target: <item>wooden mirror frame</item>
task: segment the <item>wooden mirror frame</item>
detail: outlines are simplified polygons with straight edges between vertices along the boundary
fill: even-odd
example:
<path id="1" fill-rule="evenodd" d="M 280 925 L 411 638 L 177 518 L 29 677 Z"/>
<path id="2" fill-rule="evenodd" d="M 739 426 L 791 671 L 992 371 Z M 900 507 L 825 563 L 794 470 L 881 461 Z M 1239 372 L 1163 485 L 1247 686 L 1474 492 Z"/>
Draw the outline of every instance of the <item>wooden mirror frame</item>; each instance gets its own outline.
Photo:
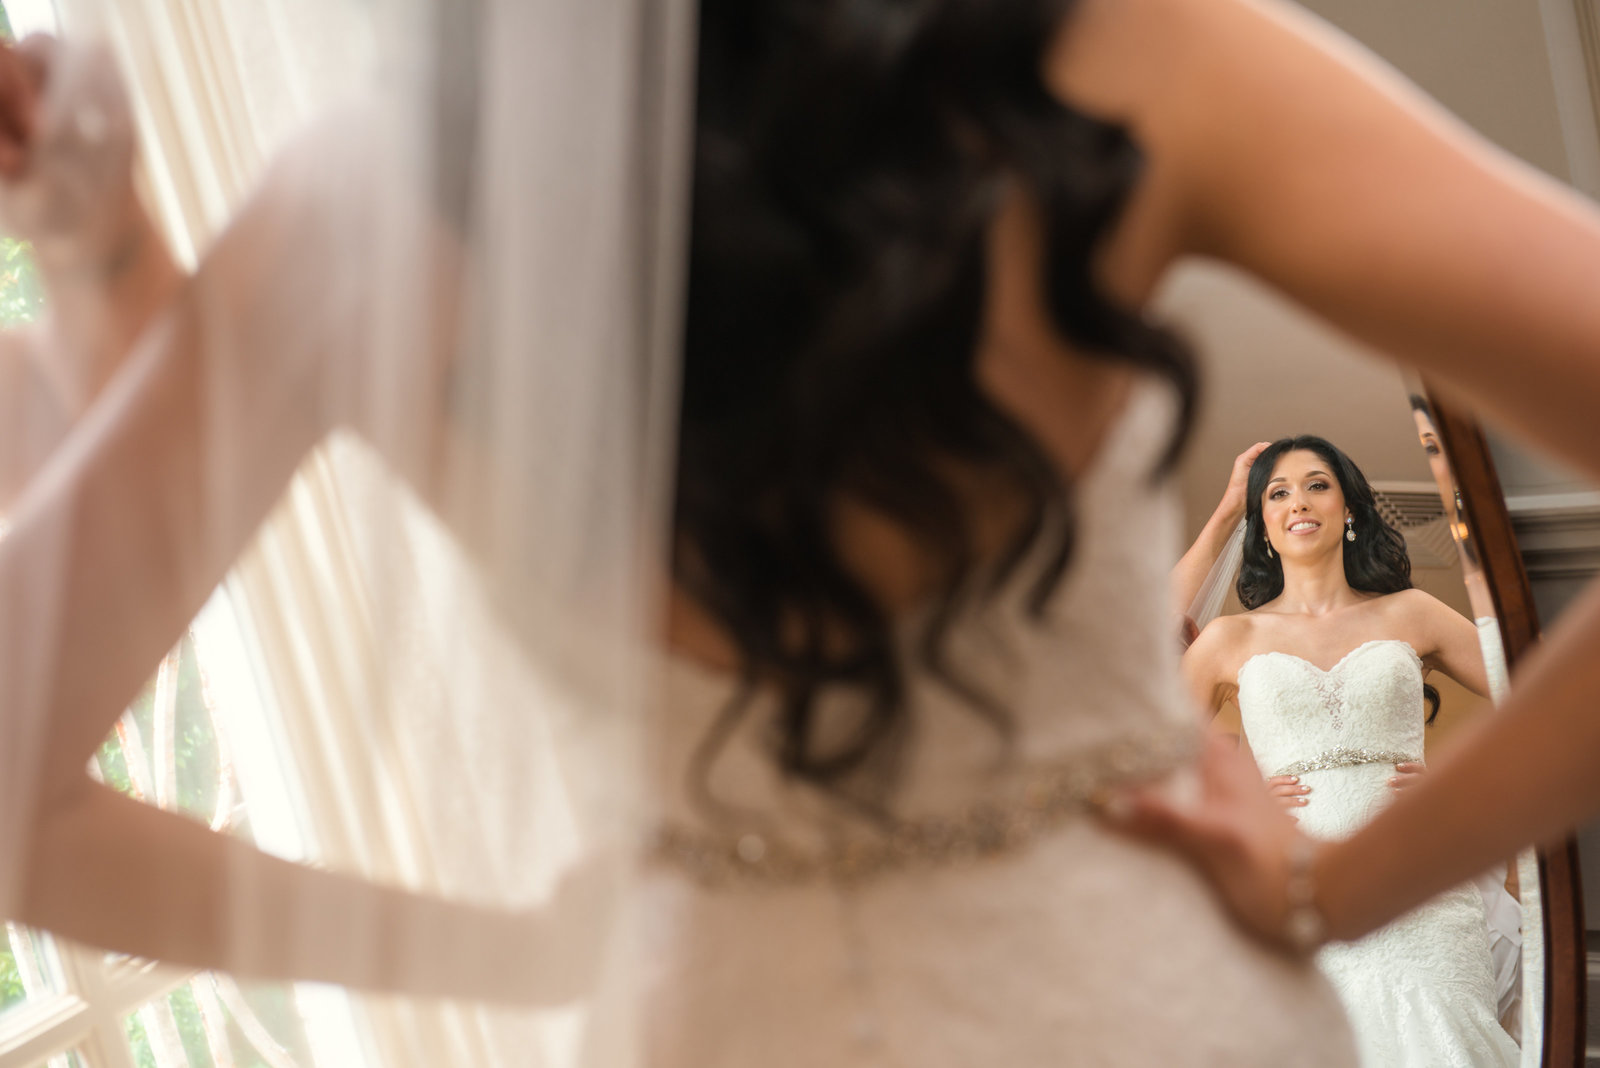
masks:
<path id="1" fill-rule="evenodd" d="M 1480 426 L 1428 388 L 1426 392 L 1440 440 L 1453 472 L 1467 522 L 1499 623 L 1507 666 L 1510 671 L 1539 638 L 1540 630 L 1532 592 L 1493 461 Z M 1583 900 L 1576 839 L 1571 837 L 1537 848 L 1544 926 L 1546 970 L 1542 1062 L 1548 1068 L 1582 1068 L 1585 1062 L 1587 973 Z"/>

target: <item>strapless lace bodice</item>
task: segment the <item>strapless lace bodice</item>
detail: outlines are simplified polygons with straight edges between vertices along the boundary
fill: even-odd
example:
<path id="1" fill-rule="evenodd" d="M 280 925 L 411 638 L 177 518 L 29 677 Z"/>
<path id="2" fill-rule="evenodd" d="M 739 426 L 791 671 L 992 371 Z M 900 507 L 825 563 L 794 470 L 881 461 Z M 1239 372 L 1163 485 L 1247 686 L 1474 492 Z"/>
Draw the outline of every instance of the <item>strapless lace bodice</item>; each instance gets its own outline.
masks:
<path id="1" fill-rule="evenodd" d="M 1025 582 L 955 622 L 951 661 L 1005 711 L 1008 732 L 926 672 L 912 668 L 907 695 L 914 724 L 891 807 L 915 833 L 888 835 L 887 853 L 872 853 L 883 828 L 779 774 L 771 757 L 772 704 L 758 700 L 709 762 L 697 760 L 734 691 L 733 681 L 676 660 L 667 667 L 667 704 L 653 757 L 660 823 L 676 832 L 647 868 L 654 980 L 650 1016 L 651 1068 L 832 1068 L 1194 1064 L 1349 1065 L 1352 1053 L 1337 1002 L 1315 972 L 1242 938 L 1195 872 L 1173 855 L 1119 838 L 1073 804 L 1057 807 L 1053 798 L 1174 766 L 1196 723 L 1179 678 L 1177 636 L 1167 608 L 1167 576 L 1176 556 L 1179 514 L 1171 487 L 1151 478 L 1175 413 L 1167 388 L 1144 381 L 1073 490 L 1079 522 L 1071 570 L 1038 621 L 1027 612 Z M 846 730 L 855 712 L 849 694 L 829 697 L 821 712 Z"/>
<path id="2" fill-rule="evenodd" d="M 1340 838 L 1365 822 L 1388 797 L 1386 787 L 1395 763 L 1423 760 L 1425 723 L 1422 663 L 1410 645 L 1401 640 L 1375 640 L 1362 644 L 1326 670 L 1298 656 L 1272 651 L 1251 657 L 1238 672 L 1238 694 L 1243 730 L 1263 775 L 1298 775 L 1344 769 L 1340 774 L 1318 777 L 1327 789 L 1316 791 L 1303 817 L 1307 831 Z"/>
<path id="3" fill-rule="evenodd" d="M 1388 783 L 1400 761 L 1420 761 L 1424 755 L 1423 663 L 1408 642 L 1387 639 L 1365 642 L 1327 670 L 1297 656 L 1274 651 L 1250 657 L 1238 673 L 1238 697 L 1244 734 L 1264 775 L 1294 774 L 1311 789 L 1305 806 L 1296 811 L 1303 831 L 1321 838 L 1342 838 L 1357 831 L 1394 797 Z M 1318 956 L 1318 963 L 1335 985 L 1355 1027 L 1365 1068 L 1505 1068 L 1518 1060 L 1516 1045 L 1496 1019 L 1496 998 L 1482 898 L 1474 887 L 1464 884 L 1355 943 L 1329 945 Z"/>

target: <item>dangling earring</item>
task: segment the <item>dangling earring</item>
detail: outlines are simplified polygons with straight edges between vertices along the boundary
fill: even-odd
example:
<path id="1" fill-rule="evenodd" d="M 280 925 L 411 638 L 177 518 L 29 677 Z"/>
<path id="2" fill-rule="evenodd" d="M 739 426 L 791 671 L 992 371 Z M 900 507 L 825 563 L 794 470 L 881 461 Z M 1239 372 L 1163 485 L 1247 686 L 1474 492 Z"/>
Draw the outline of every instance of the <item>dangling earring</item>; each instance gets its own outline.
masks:
<path id="1" fill-rule="evenodd" d="M 1264 536 L 1263 540 L 1266 547 L 1266 554 L 1269 559 L 1273 558 L 1274 554 L 1272 548 L 1269 538 Z"/>
<path id="2" fill-rule="evenodd" d="M 1345 523 L 1347 529 L 1345 537 L 1347 541 L 1354 542 L 1357 536 L 1353 528 L 1353 516 L 1346 516 Z"/>

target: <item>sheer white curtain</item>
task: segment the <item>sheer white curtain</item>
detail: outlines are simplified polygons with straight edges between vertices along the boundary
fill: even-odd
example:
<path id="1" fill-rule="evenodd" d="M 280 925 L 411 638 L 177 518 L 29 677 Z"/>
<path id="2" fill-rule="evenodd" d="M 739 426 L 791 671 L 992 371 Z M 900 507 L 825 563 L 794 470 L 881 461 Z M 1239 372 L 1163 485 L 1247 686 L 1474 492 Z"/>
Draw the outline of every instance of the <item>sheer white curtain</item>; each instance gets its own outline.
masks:
<path id="1" fill-rule="evenodd" d="M 301 260 L 279 253 L 267 283 L 311 294 L 303 303 L 260 301 L 282 313 L 270 321 L 227 322 L 224 300 L 207 327 L 206 531 L 229 531 L 237 480 L 249 478 L 253 410 L 285 405 L 259 396 L 260 360 L 339 362 L 317 381 L 358 412 L 363 433 L 330 440 L 308 460 L 227 581 L 243 615 L 306 802 L 318 862 L 408 887 L 507 908 L 537 907 L 576 855 L 632 856 L 641 827 L 636 760 L 648 719 L 650 631 L 664 566 L 686 195 L 692 4 L 651 0 L 370 4 L 349 0 L 62 0 L 68 34 L 107 34 L 132 84 L 151 198 L 182 255 L 197 263 L 295 128 L 341 109 L 275 173 L 292 195 L 314 201 L 324 225 Z M 368 997 L 379 1062 L 396 1065 L 627 1064 L 631 1058 L 630 969 L 620 936 L 579 1010 L 537 1012 Z M 444 305 L 453 310 L 443 375 L 429 346 Z M 435 34 L 459 16 L 469 62 L 436 45 Z M 247 929 L 242 921 L 236 939 L 315 936 Z M 470 126 L 469 152 L 450 154 L 460 122 Z M 447 188 L 461 190 L 455 210 L 433 211 Z M 460 269 L 440 272 L 439 248 L 460 256 Z M 418 441 L 444 442 L 424 462 Z M 35 600 L 52 603 L 45 579 Z"/>

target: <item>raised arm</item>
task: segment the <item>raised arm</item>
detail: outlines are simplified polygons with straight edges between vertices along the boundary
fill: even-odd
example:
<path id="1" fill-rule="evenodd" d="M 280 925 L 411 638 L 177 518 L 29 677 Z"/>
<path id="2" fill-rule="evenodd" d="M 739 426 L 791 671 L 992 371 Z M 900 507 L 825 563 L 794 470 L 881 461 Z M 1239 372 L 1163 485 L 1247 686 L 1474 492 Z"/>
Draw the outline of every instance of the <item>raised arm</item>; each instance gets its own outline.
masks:
<path id="1" fill-rule="evenodd" d="M 196 878 L 192 835 L 177 817 L 135 807 L 88 779 L 86 764 L 163 655 L 177 640 L 323 429 L 308 374 L 323 354 L 247 353 L 248 325 L 230 338 L 215 337 L 214 315 L 257 323 L 272 292 L 256 275 L 260 264 L 282 256 L 283 208 L 264 197 L 248 209 L 16 504 L 9 533 L 0 543 L 0 697 L 13 765 L 6 786 L 16 812 L 32 812 L 22 885 L 8 915 L 90 941 L 144 953 L 187 924 L 196 938 L 212 933 L 194 894 L 204 892 L 205 880 Z M 92 878 L 107 855 L 129 864 L 118 879 Z M 162 922 L 142 907 L 145 886 L 153 906 L 168 897 L 174 911 Z M 216 409 L 225 397 L 234 400 L 233 410 Z M 196 964 L 198 954 L 173 954 Z"/>
<path id="2" fill-rule="evenodd" d="M 128 220 L 123 253 L 108 262 L 73 262 L 59 257 L 38 259 L 46 310 L 42 323 L 10 328 L 0 335 L 0 513 L 6 510 L 109 383 L 139 336 L 159 313 L 172 303 L 184 279 L 165 241 L 141 204 L 136 203 Z"/>
<path id="3" fill-rule="evenodd" d="M 604 905 L 605 874 L 588 867 L 563 884 L 560 928 L 537 916 L 462 906 L 280 861 L 175 815 L 135 803 L 90 780 L 84 768 L 107 732 L 204 601 L 285 487 L 301 459 L 347 412 L 327 399 L 361 393 L 348 328 L 360 325 L 361 301 L 329 279 L 353 277 L 330 258 L 365 254 L 294 160 L 275 170 L 14 509 L 10 534 L 0 541 L 0 706 L 8 813 L 29 813 L 15 895 L 5 902 L 8 916 L 115 950 L 251 975 L 295 977 L 427 994 L 518 1001 L 559 1002 L 581 988 Z M 328 148 L 303 143 L 300 159 Z"/>
<path id="4" fill-rule="evenodd" d="M 1600 306 L 1592 298 L 1600 273 L 1600 218 L 1585 200 L 1485 143 L 1367 54 L 1293 8 L 1238 0 L 1175 0 L 1207 15 L 1193 48 L 1239 49 L 1250 61 L 1199 60 L 1192 95 L 1205 103 L 1182 149 L 1196 192 L 1193 249 L 1228 260 L 1258 275 L 1344 330 L 1429 374 L 1481 412 L 1600 477 L 1600 431 L 1589 409 L 1600 388 Z"/>
<path id="5" fill-rule="evenodd" d="M 1193 544 L 1174 568 L 1171 577 L 1174 612 L 1187 615 L 1207 576 L 1245 513 L 1245 493 L 1249 471 L 1255 459 L 1270 442 L 1257 442 L 1236 457 L 1225 490 L 1216 507 Z"/>
<path id="6" fill-rule="evenodd" d="M 51 637 L 62 657 L 10 665 L 2 672 L 9 714 L 47 711 L 48 744 L 40 771 L 46 794 L 82 779 L 86 761 L 204 601 L 287 483 L 300 459 L 327 431 L 318 377 L 331 355 L 314 335 L 287 333 L 278 325 L 294 313 L 316 313 L 305 286 L 270 277 L 275 265 L 292 262 L 292 242 L 310 237 L 292 219 L 295 208 L 268 193 L 251 204 L 134 352 L 63 446 L 21 496 L 11 514 L 11 532 L 0 544 L 0 597 L 6 623 L 49 609 L 58 621 Z M 6 641 L 0 655 L 12 658 L 17 642 Z"/>

